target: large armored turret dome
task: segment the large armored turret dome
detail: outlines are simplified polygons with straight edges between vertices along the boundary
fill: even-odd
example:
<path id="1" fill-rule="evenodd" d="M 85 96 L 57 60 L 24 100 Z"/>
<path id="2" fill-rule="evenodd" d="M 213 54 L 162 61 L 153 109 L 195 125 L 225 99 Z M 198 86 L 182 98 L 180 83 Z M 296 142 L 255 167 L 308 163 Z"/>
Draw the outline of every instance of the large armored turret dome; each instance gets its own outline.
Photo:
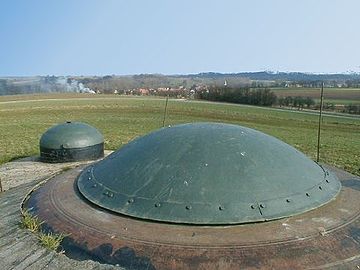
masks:
<path id="1" fill-rule="evenodd" d="M 235 125 L 211 123 L 196 123 L 164 128 L 132 141 L 103 160 L 83 171 L 78 178 L 77 184 L 80 192 L 88 200 L 103 208 L 122 214 L 137 218 L 174 223 L 197 224 L 237 224 L 269 220 L 295 215 L 318 207 L 332 200 L 340 190 L 340 183 L 335 176 L 294 148 L 275 138 L 255 130 Z"/>
<path id="2" fill-rule="evenodd" d="M 68 121 L 68 122 L 54 126 L 47 130 L 42 136 L 40 140 L 40 153 L 42 161 L 51 162 L 64 162 L 97 159 L 104 156 L 104 139 L 101 133 L 95 128 L 85 123 Z"/>

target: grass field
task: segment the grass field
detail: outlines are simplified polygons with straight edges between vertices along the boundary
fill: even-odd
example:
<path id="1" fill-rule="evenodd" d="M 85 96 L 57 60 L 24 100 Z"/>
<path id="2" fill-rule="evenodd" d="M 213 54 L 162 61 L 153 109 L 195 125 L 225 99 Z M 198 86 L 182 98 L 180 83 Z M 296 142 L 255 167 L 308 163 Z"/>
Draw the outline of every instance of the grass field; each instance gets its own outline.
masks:
<path id="1" fill-rule="evenodd" d="M 103 95 L 55 94 L 55 95 L 17 96 L 0 97 L 0 164 L 19 157 L 38 154 L 38 145 L 40 137 L 45 130 L 55 124 L 69 120 L 86 122 L 98 128 L 104 135 L 106 149 L 116 149 L 138 136 L 143 135 L 162 126 L 164 106 L 164 99 L 150 98 L 140 98 Z M 284 111 L 267 108 L 193 101 L 169 100 L 168 113 L 166 125 L 173 124 L 200 121 L 208 121 L 232 123 L 254 128 L 274 136 L 290 144 L 314 159 L 316 155 L 317 129 L 318 117 L 313 114 Z M 321 152 L 321 161 L 337 166 L 360 176 L 360 117 L 325 116 L 323 120 Z"/>
<path id="2" fill-rule="evenodd" d="M 331 102 L 335 104 L 360 104 L 360 88 L 324 88 L 324 94 L 325 102 Z M 305 97 L 310 97 L 316 100 L 320 99 L 320 89 L 312 88 L 270 88 L 278 97 L 296 96 Z"/>

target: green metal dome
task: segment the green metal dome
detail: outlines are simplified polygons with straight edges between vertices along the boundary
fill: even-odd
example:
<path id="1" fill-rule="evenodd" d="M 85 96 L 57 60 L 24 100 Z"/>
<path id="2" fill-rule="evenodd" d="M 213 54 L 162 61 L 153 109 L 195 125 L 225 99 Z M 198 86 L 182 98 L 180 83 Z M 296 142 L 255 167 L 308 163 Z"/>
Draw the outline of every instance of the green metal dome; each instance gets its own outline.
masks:
<path id="1" fill-rule="evenodd" d="M 103 160 L 87 168 L 79 175 L 77 183 L 78 189 L 85 198 L 101 207 L 126 215 L 138 218 L 174 223 L 203 224 L 237 224 L 269 220 L 295 215 L 318 207 L 333 199 L 339 191 L 341 186 L 337 178 L 294 148 L 275 138 L 255 130 L 235 125 L 212 123 L 195 123 L 175 126 L 158 130 L 129 143 Z"/>
<path id="2" fill-rule="evenodd" d="M 53 162 L 61 162 L 96 159 L 102 157 L 104 154 L 104 139 L 101 133 L 95 128 L 85 123 L 68 121 L 68 122 L 54 126 L 47 130 L 42 136 L 40 140 L 40 153 L 42 161 Z"/>

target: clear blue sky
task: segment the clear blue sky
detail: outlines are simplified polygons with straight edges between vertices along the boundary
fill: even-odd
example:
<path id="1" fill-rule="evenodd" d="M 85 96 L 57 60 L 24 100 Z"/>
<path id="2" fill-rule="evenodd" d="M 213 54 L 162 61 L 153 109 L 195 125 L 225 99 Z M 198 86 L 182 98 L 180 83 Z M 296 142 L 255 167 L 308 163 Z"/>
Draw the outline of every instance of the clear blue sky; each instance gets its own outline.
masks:
<path id="1" fill-rule="evenodd" d="M 92 75 L 152 73 L 174 74 L 208 72 L 235 72 L 268 70 L 314 72 L 333 72 L 360 71 L 360 0 L 220 0 L 216 1 L 208 0 L 70 0 L 0 0 L 0 76 L 17 75 Z"/>

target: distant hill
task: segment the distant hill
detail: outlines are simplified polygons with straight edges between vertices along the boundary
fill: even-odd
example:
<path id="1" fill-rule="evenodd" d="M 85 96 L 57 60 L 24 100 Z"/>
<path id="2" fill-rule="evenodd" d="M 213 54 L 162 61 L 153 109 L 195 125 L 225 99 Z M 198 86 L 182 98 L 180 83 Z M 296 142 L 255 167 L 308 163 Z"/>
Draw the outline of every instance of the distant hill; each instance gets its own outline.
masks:
<path id="1" fill-rule="evenodd" d="M 323 80 L 321 81 L 337 80 L 341 81 L 352 80 L 360 80 L 360 73 L 336 74 L 320 74 L 310 73 L 292 72 L 286 73 L 288 72 L 273 72 L 263 71 L 261 72 L 253 72 L 231 73 L 219 73 L 211 72 L 195 74 L 185 75 L 179 75 L 179 77 L 189 77 L 212 78 L 220 78 L 233 77 L 246 78 L 252 80 L 264 80 L 297 81 L 318 81 Z"/>
<path id="2" fill-rule="evenodd" d="M 97 76 L 59 76 L 13 77 L 6 77 L 0 78 L 0 95 L 22 94 L 48 92 L 91 92 L 95 91 L 103 93 L 112 93 L 116 90 L 120 92 L 127 90 L 143 88 L 172 88 L 193 89 L 199 85 L 222 86 L 225 82 L 232 87 L 244 86 L 261 87 L 285 87 L 289 84 L 294 84 L 306 87 L 318 87 L 323 81 L 327 87 L 360 87 L 360 73 L 336 74 L 320 74 L 293 72 L 273 72 L 263 71 L 261 72 L 223 73 L 210 72 L 195 74 L 177 75 L 145 74 L 121 76 L 117 75 Z"/>

